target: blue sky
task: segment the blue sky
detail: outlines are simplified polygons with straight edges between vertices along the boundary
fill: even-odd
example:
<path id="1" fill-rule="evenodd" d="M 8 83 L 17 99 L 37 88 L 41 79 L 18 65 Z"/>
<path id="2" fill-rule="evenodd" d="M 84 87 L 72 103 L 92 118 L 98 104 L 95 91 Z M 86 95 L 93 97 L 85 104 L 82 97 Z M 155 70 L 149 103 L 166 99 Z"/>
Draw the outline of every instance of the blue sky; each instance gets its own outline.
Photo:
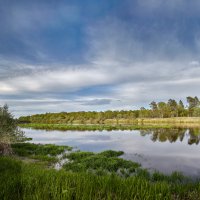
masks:
<path id="1" fill-rule="evenodd" d="M 170 98 L 183 99 L 188 95 L 194 96 L 199 94 L 200 76 L 200 2 L 196 0 L 191 1 L 183 0 L 122 0 L 83 0 L 61 0 L 0 0 L 0 105 L 7 103 L 15 116 L 26 115 L 37 113 L 68 111 L 93 110 L 107 110 L 136 109 L 142 106 L 148 107 L 149 102 L 153 100 L 160 101 L 165 101 Z"/>

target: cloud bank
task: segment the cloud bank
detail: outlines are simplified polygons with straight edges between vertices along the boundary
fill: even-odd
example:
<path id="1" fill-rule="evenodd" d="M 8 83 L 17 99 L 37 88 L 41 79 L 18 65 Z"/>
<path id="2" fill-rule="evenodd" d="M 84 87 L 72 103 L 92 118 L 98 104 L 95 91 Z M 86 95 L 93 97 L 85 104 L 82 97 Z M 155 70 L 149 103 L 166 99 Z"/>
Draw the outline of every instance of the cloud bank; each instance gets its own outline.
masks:
<path id="1" fill-rule="evenodd" d="M 83 6 L 81 1 L 70 2 L 66 1 L 61 3 L 56 1 L 41 1 L 13 3 L 7 1 L 1 9 L 0 19 L 0 26 L 5 28 L 0 30 L 0 104 L 8 103 L 16 116 L 38 113 L 67 111 L 121 109 L 134 109 L 147 106 L 151 100 L 164 101 L 170 98 L 183 99 L 187 96 L 198 96 L 200 81 L 200 29 L 198 24 L 200 7 L 198 1 L 161 1 L 155 0 L 147 1 L 104 1 L 100 2 L 87 0 L 85 4 L 91 6 Z"/>

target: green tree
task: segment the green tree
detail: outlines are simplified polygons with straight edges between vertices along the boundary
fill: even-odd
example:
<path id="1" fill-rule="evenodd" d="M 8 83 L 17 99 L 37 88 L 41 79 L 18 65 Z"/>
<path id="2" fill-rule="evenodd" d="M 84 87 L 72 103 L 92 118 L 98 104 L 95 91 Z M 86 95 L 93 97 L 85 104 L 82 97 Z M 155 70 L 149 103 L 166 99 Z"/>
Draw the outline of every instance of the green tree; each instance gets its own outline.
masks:
<path id="1" fill-rule="evenodd" d="M 180 99 L 178 106 L 178 116 L 181 117 L 185 116 L 186 115 L 187 117 L 187 114 L 183 103 Z"/>
<path id="2" fill-rule="evenodd" d="M 154 101 L 153 101 L 149 104 L 151 109 L 153 110 L 157 110 L 158 108 L 157 103 Z"/>
<path id="3" fill-rule="evenodd" d="M 158 115 L 158 106 L 156 102 L 154 101 L 153 101 L 149 104 L 152 111 L 151 113 L 152 113 L 151 117 L 157 117 Z"/>
<path id="4" fill-rule="evenodd" d="M 23 132 L 19 130 L 18 125 L 17 127 L 17 122 L 14 118 L 12 114 L 9 112 L 7 104 L 2 107 L 0 107 L 0 154 L 5 155 L 13 154 L 12 153 L 11 143 L 20 142 L 25 140 L 25 137 Z"/>
<path id="5" fill-rule="evenodd" d="M 181 99 L 179 102 L 179 107 L 183 109 L 184 109 L 184 105 Z"/>
<path id="6" fill-rule="evenodd" d="M 167 104 L 164 102 L 159 102 L 158 105 L 159 113 L 159 117 L 162 118 L 168 117 L 169 114 L 168 109 L 169 111 Z"/>
<path id="7" fill-rule="evenodd" d="M 188 104 L 189 104 L 188 108 L 189 114 L 189 116 L 193 116 L 194 109 L 198 107 L 200 104 L 200 102 L 197 96 L 193 97 L 195 98 L 188 96 L 187 99 Z"/>
<path id="8" fill-rule="evenodd" d="M 200 117 L 200 108 L 194 108 L 193 112 L 193 116 L 196 117 Z"/>
<path id="9" fill-rule="evenodd" d="M 172 99 L 169 99 L 168 102 L 168 104 L 170 112 L 170 116 L 173 117 L 177 117 L 178 115 L 178 105 L 176 101 Z"/>
<path id="10" fill-rule="evenodd" d="M 148 110 L 147 110 L 143 107 L 141 107 L 140 110 L 139 117 L 144 118 L 148 117 Z"/>

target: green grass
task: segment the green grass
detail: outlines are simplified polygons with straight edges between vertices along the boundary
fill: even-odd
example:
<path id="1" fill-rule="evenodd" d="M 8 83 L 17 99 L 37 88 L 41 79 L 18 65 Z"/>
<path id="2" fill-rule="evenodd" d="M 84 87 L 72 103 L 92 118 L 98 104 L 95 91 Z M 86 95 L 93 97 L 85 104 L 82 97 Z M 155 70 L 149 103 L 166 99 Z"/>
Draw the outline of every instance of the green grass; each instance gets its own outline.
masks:
<path id="1" fill-rule="evenodd" d="M 79 125 L 61 124 L 35 124 L 29 123 L 31 124 L 19 124 L 20 127 L 23 128 L 43 129 L 46 130 L 59 130 L 63 131 L 67 130 L 90 131 L 97 131 L 95 130 L 101 131 L 105 130 L 109 131 L 116 130 L 133 130 L 148 129 L 155 128 L 153 129 L 166 128 L 173 128 L 173 126 L 169 125 L 155 125 L 157 124 L 149 125 L 102 125 L 98 124 L 84 125 Z"/>
<path id="2" fill-rule="evenodd" d="M 14 152 L 21 156 L 38 155 L 48 155 L 55 156 L 62 153 L 66 150 L 70 151 L 72 148 L 68 146 L 59 146 L 52 144 L 42 144 L 24 143 L 14 143 L 16 144 L 12 144 L 12 149 L 13 147 Z"/>
<path id="3" fill-rule="evenodd" d="M 125 160 L 121 158 L 117 158 L 124 153 L 121 151 L 114 151 L 108 150 L 110 151 L 105 151 L 101 153 L 83 152 L 74 152 L 68 155 L 67 156 L 67 157 L 71 162 L 66 163 L 63 167 L 65 170 L 75 172 L 87 172 L 97 174 L 107 174 L 114 173 L 118 174 L 122 176 L 129 176 L 133 173 L 136 173 L 138 169 L 143 170 L 138 168 L 141 166 L 137 163 L 130 161 Z"/>
<path id="4" fill-rule="evenodd" d="M 89 173 L 83 173 L 79 172 L 77 173 L 67 172 L 63 170 L 58 171 L 51 169 L 47 169 L 31 164 L 26 164 L 12 158 L 0 157 L 0 199 L 5 200 L 31 200 L 42 199 L 55 200 L 69 199 L 78 200 L 80 199 L 85 200 L 119 200 L 130 200 L 134 199 L 143 200 L 166 200 L 171 199 L 192 200 L 196 200 L 200 199 L 199 195 L 200 189 L 200 182 L 191 182 L 181 183 L 166 181 L 158 176 L 152 181 L 142 176 L 137 176 L 126 178 L 122 178 L 113 174 L 109 175 L 99 176 Z"/>
<path id="5" fill-rule="evenodd" d="M 174 173 L 170 176 L 167 176 L 161 173 L 157 172 L 151 174 L 146 170 L 141 168 L 140 164 L 120 158 L 118 157 L 125 153 L 122 151 L 117 151 L 109 150 L 98 153 L 88 152 L 80 152 L 82 151 L 73 152 L 71 147 L 65 146 L 58 146 L 50 144 L 46 144 L 44 145 L 40 144 L 22 143 L 17 144 L 12 144 L 14 155 L 23 160 L 26 161 L 30 159 L 35 159 L 30 162 L 44 166 L 50 166 L 55 163 L 59 161 L 57 155 L 63 154 L 62 155 L 61 159 L 68 159 L 68 162 L 63 166 L 64 170 L 74 172 L 78 172 L 91 173 L 99 175 L 115 174 L 122 177 L 137 176 L 144 177 L 152 181 L 162 180 L 170 182 L 188 182 L 188 179 L 182 175 L 178 173 Z M 69 153 L 64 153 L 66 149 Z"/>
<path id="6" fill-rule="evenodd" d="M 18 157 L 0 157 L 0 199 L 5 200 L 30 200 L 41 199 L 60 200 L 69 199 L 96 200 L 103 199 L 118 200 L 135 199 L 142 200 L 147 199 L 152 200 L 156 199 L 160 200 L 165 199 L 197 200 L 200 199 L 200 184 L 199 180 L 193 180 L 182 175 L 182 174 L 175 172 L 170 175 L 165 175 L 158 172 L 150 173 L 144 169 L 137 163 L 130 161 L 124 160 L 118 156 L 124 155 L 122 151 L 115 151 L 110 150 L 99 153 L 85 152 L 71 152 L 68 154 L 63 154 L 65 158 L 68 158 L 69 162 L 64 165 L 63 169 L 58 171 L 53 169 L 48 168 L 44 165 L 38 165 L 38 163 L 24 162 L 20 161 Z M 31 158 L 44 161 L 45 159 L 47 165 L 52 163 L 51 159 L 55 159 L 58 154 L 62 153 L 66 150 L 72 150 L 67 146 L 43 145 L 39 145 L 27 143 L 12 144 L 15 155 Z"/>
<path id="7" fill-rule="evenodd" d="M 121 118 L 120 119 L 114 118 L 110 119 L 108 118 L 100 120 L 94 119 L 86 120 L 88 119 L 78 120 L 74 119 L 69 121 L 63 120 L 55 120 L 51 121 L 42 119 L 36 117 L 36 120 L 29 120 L 26 122 L 27 124 L 22 123 L 18 125 L 22 127 L 28 128 L 30 127 L 39 129 L 58 130 L 93 130 L 91 131 L 98 130 L 132 130 L 136 129 L 155 128 L 171 128 L 175 127 L 186 128 L 200 128 L 200 117 L 182 117 L 160 118 L 129 118 L 131 119 Z M 29 125 L 28 121 L 31 123 Z"/>
<path id="8" fill-rule="evenodd" d="M 51 165 L 49 164 L 58 162 L 57 154 L 58 155 L 63 153 L 66 151 L 71 151 L 72 149 L 71 147 L 67 146 L 58 146 L 51 144 L 47 144 L 43 145 L 41 144 L 23 143 L 15 143 L 17 144 L 12 144 L 12 147 L 15 155 L 16 154 L 18 156 L 41 161 L 46 162 L 46 164 Z"/>

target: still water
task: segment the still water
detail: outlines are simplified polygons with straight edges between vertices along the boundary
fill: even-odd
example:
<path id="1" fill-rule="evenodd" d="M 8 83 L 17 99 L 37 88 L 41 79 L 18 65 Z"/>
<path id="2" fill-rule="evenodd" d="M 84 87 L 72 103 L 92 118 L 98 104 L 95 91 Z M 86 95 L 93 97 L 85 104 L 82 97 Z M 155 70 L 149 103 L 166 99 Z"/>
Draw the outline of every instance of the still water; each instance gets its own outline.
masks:
<path id="1" fill-rule="evenodd" d="M 157 170 L 168 174 L 174 171 L 179 171 L 191 176 L 200 177 L 200 130 L 196 129 L 161 129 L 151 130 L 111 131 L 54 131 L 27 129 L 23 129 L 27 136 L 34 139 L 30 142 L 46 144 L 67 145 L 85 151 L 89 151 L 98 152 L 111 149 L 114 150 L 121 150 L 125 152 L 123 158 L 141 163 L 142 166 L 150 170 Z"/>

